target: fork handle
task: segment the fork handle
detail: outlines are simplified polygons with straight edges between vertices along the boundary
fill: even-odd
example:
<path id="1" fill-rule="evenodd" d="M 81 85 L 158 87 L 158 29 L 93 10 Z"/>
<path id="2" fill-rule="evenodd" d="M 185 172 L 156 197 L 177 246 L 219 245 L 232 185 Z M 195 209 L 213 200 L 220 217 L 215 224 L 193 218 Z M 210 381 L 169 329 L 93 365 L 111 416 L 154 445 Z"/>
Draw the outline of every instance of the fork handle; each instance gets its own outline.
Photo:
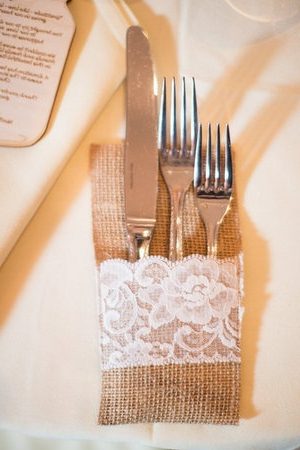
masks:
<path id="1" fill-rule="evenodd" d="M 206 224 L 207 247 L 207 256 L 210 257 L 217 257 L 218 243 L 218 239 L 219 223 L 218 223 L 213 226 L 209 225 L 211 224 Z"/>
<path id="2" fill-rule="evenodd" d="M 170 191 L 171 203 L 171 213 L 170 236 L 169 259 L 172 261 L 178 260 L 183 258 L 183 224 L 182 220 L 183 214 L 184 200 L 186 192 L 178 191 Z"/>
<path id="3" fill-rule="evenodd" d="M 224 217 L 228 211 L 230 207 L 230 200 L 226 198 L 222 198 L 216 199 L 217 198 L 203 199 L 199 199 L 198 207 L 200 214 L 205 226 L 206 231 L 207 247 L 207 257 L 217 257 L 218 249 L 218 236 L 219 228 L 222 222 Z"/>

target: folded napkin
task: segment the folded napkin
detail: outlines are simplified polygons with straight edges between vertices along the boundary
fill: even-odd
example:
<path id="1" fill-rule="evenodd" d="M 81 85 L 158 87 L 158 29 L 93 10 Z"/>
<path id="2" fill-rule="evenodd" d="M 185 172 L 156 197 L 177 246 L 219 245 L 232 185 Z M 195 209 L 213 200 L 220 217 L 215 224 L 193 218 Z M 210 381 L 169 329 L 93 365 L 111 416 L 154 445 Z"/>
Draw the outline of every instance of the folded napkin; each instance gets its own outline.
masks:
<path id="1" fill-rule="evenodd" d="M 184 215 L 184 260 L 173 262 L 168 260 L 168 241 L 170 209 L 167 188 L 160 176 L 156 226 L 151 247 L 150 256 L 135 263 L 127 262 L 126 226 L 124 208 L 123 179 L 124 146 L 120 145 L 92 146 L 91 154 L 94 240 L 97 265 L 98 297 L 102 370 L 101 383 L 101 401 L 99 419 L 99 424 L 113 424 L 143 422 L 181 422 L 196 423 L 237 424 L 239 419 L 240 359 L 240 324 L 242 268 L 241 245 L 237 208 L 235 200 L 221 227 L 219 237 L 219 253 L 217 259 L 204 256 L 206 248 L 205 230 L 194 202 L 192 190 L 187 193 Z"/>
<path id="2" fill-rule="evenodd" d="M 127 27 L 134 21 L 133 15 L 128 15 L 122 2 L 77 0 L 69 3 L 76 26 L 76 31 L 46 133 L 36 144 L 25 148 L 0 148 L 0 207 L 1 211 L 0 234 L 0 264 L 2 263 L 56 179 L 62 169 L 99 113 L 125 76 L 125 35 Z"/>

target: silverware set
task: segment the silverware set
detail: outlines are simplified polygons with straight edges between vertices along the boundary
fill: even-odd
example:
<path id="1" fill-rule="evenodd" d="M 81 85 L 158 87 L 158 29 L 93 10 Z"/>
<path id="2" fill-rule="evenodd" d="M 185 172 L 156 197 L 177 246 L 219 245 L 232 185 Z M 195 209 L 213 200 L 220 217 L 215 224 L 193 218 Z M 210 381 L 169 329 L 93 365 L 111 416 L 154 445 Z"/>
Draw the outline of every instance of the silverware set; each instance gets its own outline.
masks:
<path id="1" fill-rule="evenodd" d="M 176 86 L 174 77 L 171 83 L 170 118 L 169 133 L 169 142 L 167 138 L 166 78 L 163 79 L 158 127 L 158 144 L 160 168 L 169 192 L 171 203 L 171 214 L 170 237 L 169 259 L 174 261 L 183 257 L 183 213 L 185 194 L 194 180 L 194 194 L 199 212 L 205 226 L 207 238 L 207 255 L 211 257 L 217 257 L 217 243 L 219 227 L 229 209 L 232 192 L 233 175 L 229 126 L 226 126 L 226 140 L 223 153 L 221 149 L 220 124 L 216 125 L 216 135 L 215 152 L 212 151 L 212 138 L 211 123 L 208 124 L 206 150 L 204 151 L 202 143 L 202 125 L 198 123 L 196 92 L 194 79 L 192 79 L 191 100 L 190 131 L 188 139 L 187 127 L 186 84 L 184 76 L 181 83 L 180 136 L 180 142 L 178 146 L 177 131 Z"/>
<path id="2" fill-rule="evenodd" d="M 156 105 L 156 98 L 153 87 L 153 71 L 148 40 L 140 27 L 134 26 L 129 28 L 127 35 L 127 107 L 125 161 L 125 212 L 128 235 L 129 260 L 133 261 L 149 255 L 149 247 L 156 220 L 157 177 L 158 173 L 157 160 L 169 193 L 171 205 L 169 259 L 173 261 L 183 259 L 183 208 L 186 194 L 193 181 L 195 201 L 206 230 L 207 242 L 207 256 L 217 257 L 217 249 L 219 227 L 230 208 L 233 183 L 233 170 L 229 127 L 227 124 L 224 146 L 221 142 L 221 132 L 219 123 L 215 128 L 215 146 L 212 145 L 212 128 L 210 122 L 207 127 L 207 143 L 205 147 L 202 142 L 203 127 L 198 121 L 195 81 L 192 78 L 190 93 L 190 114 L 188 120 L 186 80 L 182 77 L 180 97 L 180 114 L 177 114 L 176 85 L 174 77 L 171 82 L 170 112 L 167 111 L 167 81 L 163 78 L 159 117 L 157 122 Z M 180 133 L 177 124 L 177 115 L 180 115 Z"/>

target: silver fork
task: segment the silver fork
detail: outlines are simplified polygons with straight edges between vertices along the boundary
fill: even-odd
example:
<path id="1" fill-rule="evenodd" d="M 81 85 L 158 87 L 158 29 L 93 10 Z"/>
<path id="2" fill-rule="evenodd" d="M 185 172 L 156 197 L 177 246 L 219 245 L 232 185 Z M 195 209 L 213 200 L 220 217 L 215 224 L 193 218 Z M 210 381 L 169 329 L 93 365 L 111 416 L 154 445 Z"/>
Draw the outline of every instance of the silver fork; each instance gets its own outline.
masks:
<path id="1" fill-rule="evenodd" d="M 170 141 L 167 143 L 167 137 L 166 78 L 163 79 L 159 120 L 158 129 L 158 147 L 160 155 L 160 165 L 161 171 L 169 191 L 171 202 L 171 215 L 170 236 L 169 257 L 170 261 L 183 258 L 183 238 L 182 217 L 185 195 L 193 179 L 193 171 L 195 150 L 198 124 L 197 113 L 196 91 L 194 77 L 192 80 L 190 131 L 190 138 L 188 143 L 187 130 L 186 97 L 186 90 L 185 79 L 183 76 L 182 81 L 181 98 L 180 131 L 180 146 L 177 145 L 176 95 L 175 77 L 172 79 L 171 92 L 170 125 Z"/>
<path id="2" fill-rule="evenodd" d="M 211 125 L 209 122 L 207 136 L 207 145 L 205 158 L 203 158 L 202 141 L 202 126 L 199 125 L 197 137 L 197 141 L 195 153 L 194 178 L 194 191 L 198 208 L 202 219 L 205 225 L 207 238 L 207 255 L 211 257 L 217 257 L 217 244 L 219 227 L 230 207 L 230 203 L 232 198 L 233 173 L 230 134 L 228 124 L 226 127 L 226 138 L 224 152 L 224 163 L 221 162 L 221 150 L 220 125 L 218 124 L 216 130 L 216 134 L 215 157 L 213 162 L 212 152 L 211 133 Z"/>

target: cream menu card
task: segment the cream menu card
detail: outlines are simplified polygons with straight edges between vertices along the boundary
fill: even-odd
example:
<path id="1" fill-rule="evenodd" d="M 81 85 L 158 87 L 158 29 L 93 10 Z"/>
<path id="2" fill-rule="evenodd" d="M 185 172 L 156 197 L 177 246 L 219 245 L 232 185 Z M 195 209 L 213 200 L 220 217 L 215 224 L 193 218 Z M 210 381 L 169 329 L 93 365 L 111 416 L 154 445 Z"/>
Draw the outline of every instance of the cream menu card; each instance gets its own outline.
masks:
<path id="1" fill-rule="evenodd" d="M 49 118 L 61 75 L 75 29 L 74 21 L 66 5 L 66 0 L 0 0 L 0 141 L 0 145 L 7 146 L 27 146 L 37 141 L 45 131 Z"/>

